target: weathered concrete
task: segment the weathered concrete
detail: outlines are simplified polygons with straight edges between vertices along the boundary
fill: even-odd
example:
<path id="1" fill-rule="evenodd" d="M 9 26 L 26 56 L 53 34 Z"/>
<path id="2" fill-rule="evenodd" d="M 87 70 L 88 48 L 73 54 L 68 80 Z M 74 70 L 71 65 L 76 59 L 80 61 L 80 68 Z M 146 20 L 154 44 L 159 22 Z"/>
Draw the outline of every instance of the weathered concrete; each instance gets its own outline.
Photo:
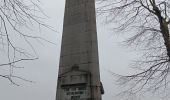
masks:
<path id="1" fill-rule="evenodd" d="M 58 82 L 57 87 L 56 100 L 101 100 L 101 91 L 102 91 L 100 79 L 99 65 L 98 54 L 97 37 L 96 24 L 95 5 L 95 1 L 93 0 L 66 0 L 65 13 L 63 29 L 62 43 L 61 50 L 59 69 Z"/>

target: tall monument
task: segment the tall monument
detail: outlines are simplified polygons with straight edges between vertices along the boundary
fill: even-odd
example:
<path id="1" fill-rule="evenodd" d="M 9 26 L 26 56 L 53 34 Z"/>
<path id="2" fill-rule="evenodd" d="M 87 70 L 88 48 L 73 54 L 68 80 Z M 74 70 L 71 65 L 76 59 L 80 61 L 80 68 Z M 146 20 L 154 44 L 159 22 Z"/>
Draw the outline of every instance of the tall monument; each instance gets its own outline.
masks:
<path id="1" fill-rule="evenodd" d="M 63 30 L 62 42 L 59 67 L 58 80 L 56 96 L 56 100 L 102 100 L 101 95 L 102 94 L 104 93 L 102 85 L 100 79 L 99 63 L 98 56 L 97 33 L 96 29 L 96 25 L 95 4 L 95 0 L 66 0 L 65 12 Z"/>

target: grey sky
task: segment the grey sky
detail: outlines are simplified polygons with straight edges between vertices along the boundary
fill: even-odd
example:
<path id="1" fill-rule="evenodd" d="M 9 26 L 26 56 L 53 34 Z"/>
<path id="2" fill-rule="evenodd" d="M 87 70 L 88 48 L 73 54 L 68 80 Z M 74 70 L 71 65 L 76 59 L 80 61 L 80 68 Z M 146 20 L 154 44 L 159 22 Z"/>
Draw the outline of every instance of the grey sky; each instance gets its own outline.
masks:
<path id="1" fill-rule="evenodd" d="M 16 80 L 21 86 L 17 86 L 11 85 L 9 81 L 5 79 L 1 78 L 0 79 L 0 100 L 55 100 L 55 96 L 57 81 L 58 66 L 60 51 L 61 40 L 64 11 L 64 6 L 65 0 L 41 0 L 43 6 L 45 11 L 50 18 L 47 22 L 58 30 L 59 33 L 57 33 L 46 30 L 46 34 L 44 36 L 48 39 L 56 43 L 58 45 L 54 45 L 46 43 L 45 43 L 43 47 L 42 45 L 36 46 L 36 49 L 40 58 L 39 60 L 26 62 L 24 63 L 23 64 L 25 68 L 16 70 L 15 71 L 16 74 L 24 77 L 27 79 L 33 80 L 36 83 L 28 83 L 23 81 L 17 80 Z M 99 51 L 99 55 L 101 75 L 101 79 L 103 83 L 105 90 L 105 95 L 103 95 L 103 100 L 121 100 L 121 98 L 119 97 L 115 97 L 116 93 L 120 90 L 114 84 L 114 79 L 110 72 L 108 71 L 111 71 L 122 74 L 127 73 L 125 74 L 130 73 L 130 68 L 128 68 L 130 61 L 137 55 L 134 53 L 129 49 L 123 48 L 125 47 L 118 46 L 118 42 L 123 39 L 118 36 L 114 35 L 111 30 L 98 19 L 97 21 L 98 23 L 98 31 Z M 161 99 L 157 97 L 152 95 L 148 95 L 147 97 L 141 97 L 140 100 L 161 100 Z"/>

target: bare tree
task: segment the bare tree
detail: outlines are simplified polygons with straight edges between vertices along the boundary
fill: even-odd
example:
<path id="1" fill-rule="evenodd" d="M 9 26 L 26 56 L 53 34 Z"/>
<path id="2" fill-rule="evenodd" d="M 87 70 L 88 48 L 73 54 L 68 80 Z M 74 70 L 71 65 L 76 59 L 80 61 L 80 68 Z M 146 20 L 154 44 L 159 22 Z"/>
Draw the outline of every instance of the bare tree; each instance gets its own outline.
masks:
<path id="1" fill-rule="evenodd" d="M 22 80 L 29 81 L 25 79 L 24 78 L 13 75 L 13 69 L 19 68 L 23 68 L 22 67 L 18 67 L 16 64 L 23 61 L 30 60 L 34 60 L 38 58 L 31 41 L 34 40 L 39 41 L 41 40 L 49 42 L 49 41 L 41 37 L 37 34 L 34 34 L 37 32 L 37 28 L 40 31 L 42 27 L 50 29 L 53 29 L 45 23 L 42 21 L 47 17 L 43 12 L 43 11 L 39 5 L 41 5 L 39 0 L 0 0 L 0 46 L 1 54 L 4 53 L 6 56 L 1 55 L 2 61 L 1 60 L 0 67 L 4 67 L 9 69 L 9 73 L 7 74 L 0 74 L 0 77 L 6 78 L 12 83 L 17 85 L 13 80 L 13 78 L 18 78 Z M 27 46 L 27 48 L 23 48 Z M 7 58 L 7 60 L 4 59 Z"/>
<path id="2" fill-rule="evenodd" d="M 100 2 L 100 7 L 97 8 L 98 14 L 106 16 L 106 21 L 109 23 L 114 23 L 113 27 L 118 31 L 116 32 L 128 34 L 128 39 L 124 41 L 128 46 L 131 45 L 143 50 L 144 54 L 141 59 L 135 62 L 134 64 L 135 68 L 141 69 L 137 72 L 139 73 L 135 73 L 132 75 L 126 76 L 118 75 L 119 77 L 118 83 L 119 81 L 121 85 L 128 85 L 128 89 L 124 92 L 132 93 L 137 93 L 140 91 L 150 91 L 155 92 L 162 91 L 166 91 L 170 89 L 169 85 L 170 79 L 170 35 L 169 31 L 170 27 L 170 1 L 168 0 L 97 0 L 99 4 Z M 166 93 L 168 92 L 163 92 Z"/>

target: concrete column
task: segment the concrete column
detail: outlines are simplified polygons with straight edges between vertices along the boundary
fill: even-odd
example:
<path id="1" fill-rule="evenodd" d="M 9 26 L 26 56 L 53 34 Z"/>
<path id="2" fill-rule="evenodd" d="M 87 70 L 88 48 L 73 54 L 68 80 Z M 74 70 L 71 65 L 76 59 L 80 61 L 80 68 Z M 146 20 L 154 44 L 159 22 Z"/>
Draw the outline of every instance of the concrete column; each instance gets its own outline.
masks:
<path id="1" fill-rule="evenodd" d="M 101 100 L 101 89 L 100 74 L 99 67 L 97 38 L 96 23 L 95 5 L 95 1 L 93 0 L 66 0 L 65 12 L 63 30 L 62 42 L 60 58 L 59 70 L 58 81 L 56 97 L 56 100 Z M 80 97 L 82 99 L 77 99 Z M 84 88 L 84 90 L 82 89 L 80 88 Z"/>

